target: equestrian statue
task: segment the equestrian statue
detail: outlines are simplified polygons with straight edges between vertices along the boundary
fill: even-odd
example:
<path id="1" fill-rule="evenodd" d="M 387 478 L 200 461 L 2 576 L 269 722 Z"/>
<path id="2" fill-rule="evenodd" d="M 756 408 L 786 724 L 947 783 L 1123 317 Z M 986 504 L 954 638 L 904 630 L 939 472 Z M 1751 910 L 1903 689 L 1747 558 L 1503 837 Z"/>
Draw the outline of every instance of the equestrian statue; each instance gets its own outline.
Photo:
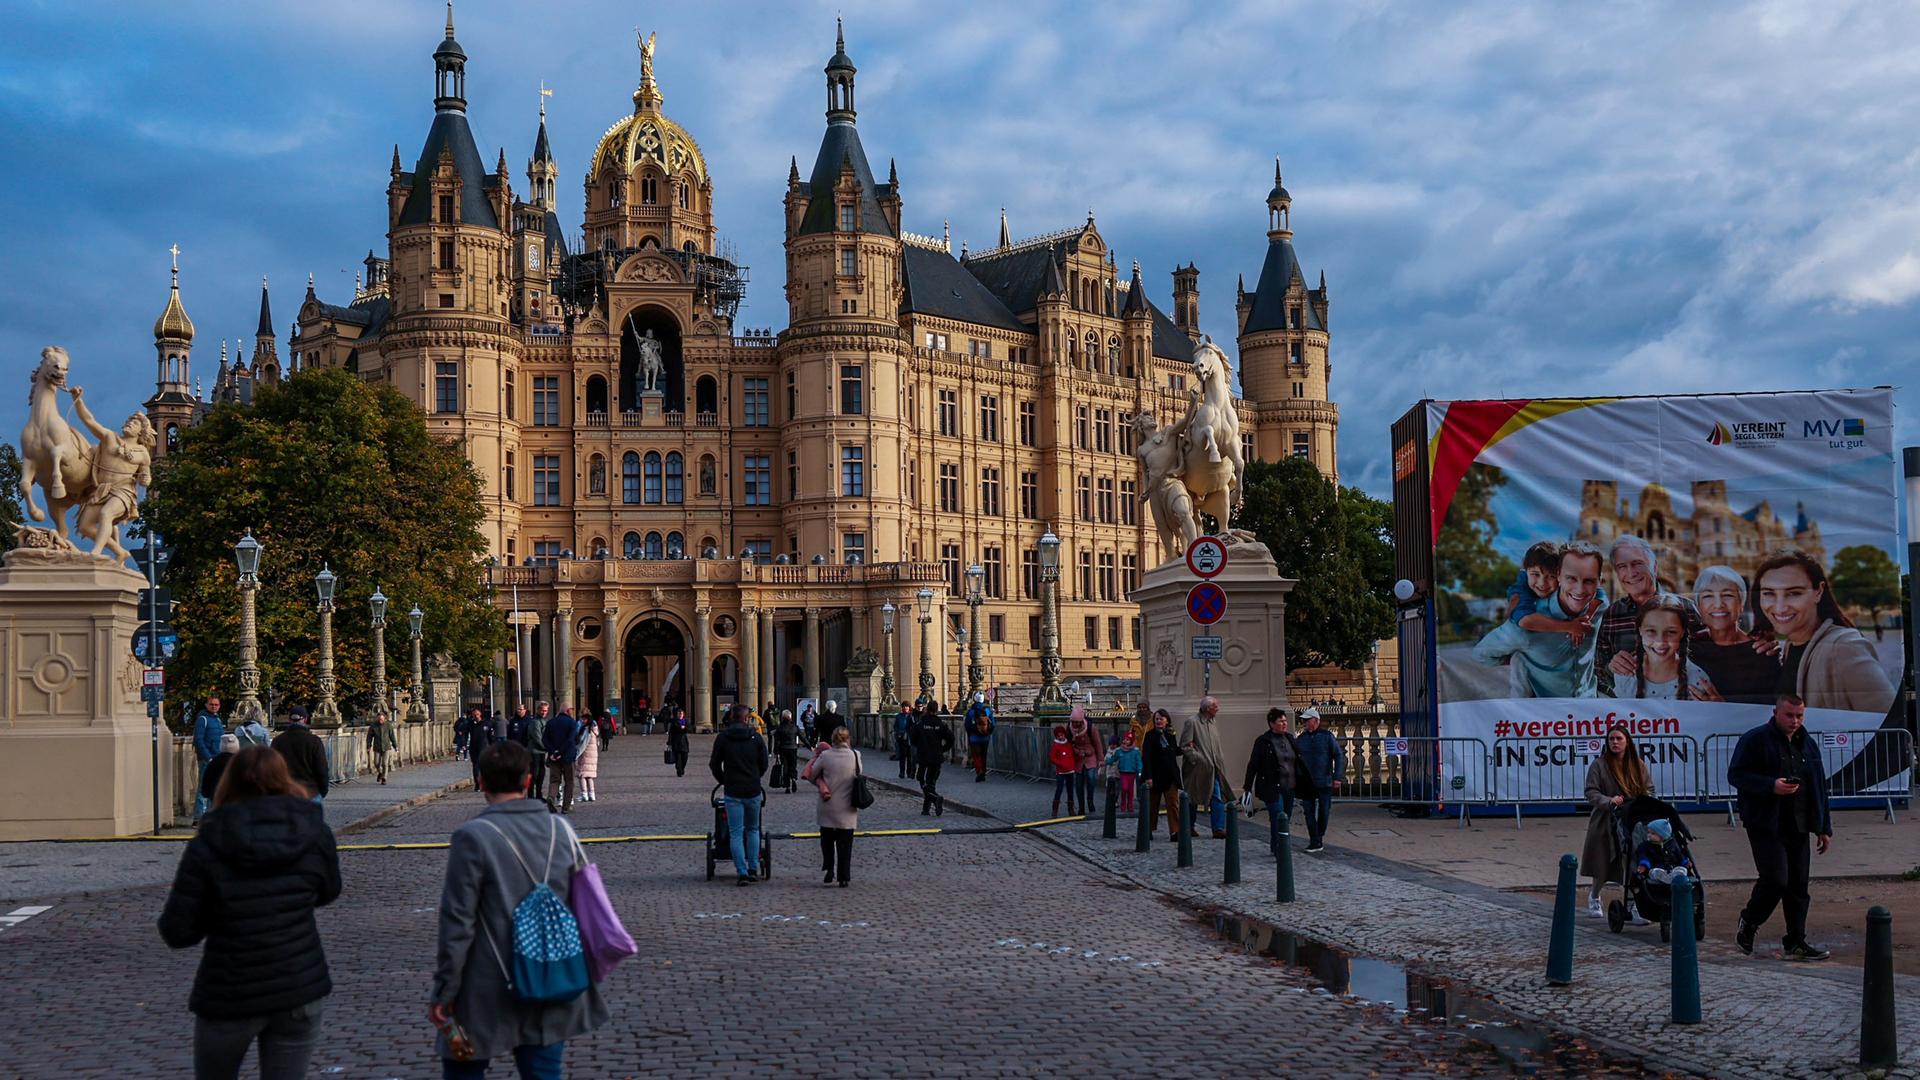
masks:
<path id="1" fill-rule="evenodd" d="M 1230 365 L 1224 352 L 1206 336 L 1194 349 L 1192 367 L 1196 385 L 1190 390 L 1187 417 L 1156 429 L 1150 415 L 1135 417 L 1136 457 L 1143 471 L 1142 499 L 1149 504 L 1165 561 L 1179 558 L 1196 537 L 1205 532 L 1204 518 L 1211 518 L 1217 535 L 1228 537 L 1230 542 L 1251 538 L 1228 528 L 1232 511 L 1241 504 L 1245 465 L 1241 449 L 1238 417 L 1232 397 Z"/>
<path id="2" fill-rule="evenodd" d="M 28 420 L 21 434 L 20 494 L 30 519 L 48 526 L 22 529 L 21 547 L 75 553 L 80 550 L 67 535 L 69 511 L 80 506 L 78 532 L 94 542 L 91 554 L 120 562 L 129 556 L 118 540 L 118 527 L 138 518 L 139 486 L 151 483 L 151 454 L 158 444 L 151 424 L 143 413 L 134 414 L 118 433 L 98 423 L 85 405 L 83 389 L 67 385 L 70 360 L 64 348 L 52 345 L 42 350 L 40 363 L 31 375 Z M 59 394 L 71 393 L 78 417 L 102 442 L 96 447 L 64 419 L 59 407 Z M 43 511 L 32 493 L 36 484 L 42 489 L 47 507 Z"/>

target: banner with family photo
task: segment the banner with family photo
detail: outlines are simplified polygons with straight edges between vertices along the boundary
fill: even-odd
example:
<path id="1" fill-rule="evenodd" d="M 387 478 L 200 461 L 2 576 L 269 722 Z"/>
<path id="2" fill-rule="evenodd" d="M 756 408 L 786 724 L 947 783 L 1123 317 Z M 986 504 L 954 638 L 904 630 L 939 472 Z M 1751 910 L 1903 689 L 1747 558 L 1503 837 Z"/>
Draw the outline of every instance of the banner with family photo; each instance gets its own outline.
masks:
<path id="1" fill-rule="evenodd" d="M 1463 768 L 1470 789 L 1488 782 L 1495 798 L 1571 785 L 1574 801 L 1592 748 L 1613 724 L 1624 724 L 1669 766 L 1663 796 L 1705 796 L 1725 785 L 1709 758 L 1766 717 L 1783 693 L 1805 700 L 1808 727 L 1844 749 L 1829 758 L 1843 795 L 1884 786 L 1905 734 L 1874 735 L 1902 724 L 1896 702 L 1904 665 L 1890 389 L 1782 393 L 1427 403 L 1427 422 L 1439 735 L 1481 739 L 1492 756 L 1489 772 Z"/>

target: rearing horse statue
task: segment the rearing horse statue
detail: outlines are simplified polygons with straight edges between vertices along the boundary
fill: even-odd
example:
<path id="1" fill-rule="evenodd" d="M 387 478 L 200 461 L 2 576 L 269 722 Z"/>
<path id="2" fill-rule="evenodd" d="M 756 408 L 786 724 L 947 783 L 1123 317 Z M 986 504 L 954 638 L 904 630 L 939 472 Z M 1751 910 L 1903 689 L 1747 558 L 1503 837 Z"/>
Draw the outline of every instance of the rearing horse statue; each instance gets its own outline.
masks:
<path id="1" fill-rule="evenodd" d="M 1238 416 L 1232 399 L 1230 369 L 1224 352 L 1207 337 L 1195 347 L 1192 363 L 1197 388 L 1189 391 L 1190 410 L 1182 426 L 1186 447 L 1182 479 L 1192 496 L 1195 513 L 1213 516 L 1219 534 L 1227 533 L 1231 510 L 1240 504 L 1245 465 L 1240 444 Z"/>
<path id="2" fill-rule="evenodd" d="M 55 547 L 69 549 L 76 547 L 66 535 L 68 509 L 84 501 L 93 489 L 93 447 L 60 414 L 58 400 L 67 383 L 69 355 L 57 345 L 42 349 L 41 362 L 32 374 L 28 418 L 20 438 L 21 458 L 20 494 L 32 521 L 49 521 Z M 36 481 L 44 489 L 47 505 L 46 513 L 37 505 L 31 491 Z"/>

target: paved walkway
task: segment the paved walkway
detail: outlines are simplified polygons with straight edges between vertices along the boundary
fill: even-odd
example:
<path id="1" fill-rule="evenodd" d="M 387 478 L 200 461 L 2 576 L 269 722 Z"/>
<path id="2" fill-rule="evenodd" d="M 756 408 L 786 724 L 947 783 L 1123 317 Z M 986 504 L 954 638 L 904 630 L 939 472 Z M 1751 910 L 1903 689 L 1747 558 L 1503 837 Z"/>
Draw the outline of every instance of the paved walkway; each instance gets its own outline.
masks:
<path id="1" fill-rule="evenodd" d="M 1668 1023 L 1669 955 L 1650 926 L 1617 936 L 1583 917 L 1578 929 L 1575 985 L 1553 989 L 1543 979 L 1550 912 L 1537 901 L 1335 845 L 1325 855 L 1305 855 L 1303 834 L 1295 839 L 1297 903 L 1275 903 L 1274 860 L 1264 849 L 1265 818 L 1243 819 L 1243 884 L 1222 887 L 1223 844 L 1201 833 L 1192 868 L 1178 870 L 1163 822 L 1149 854 L 1135 854 L 1133 821 L 1122 818 L 1119 840 L 1102 840 L 1098 820 L 1047 829 L 1044 836 L 1096 865 L 1183 902 L 1257 917 L 1279 928 L 1360 954 L 1395 961 L 1467 984 L 1523 1015 L 1616 1047 L 1647 1053 L 1656 1064 L 1718 1077 L 1847 1076 L 1859 1048 L 1860 972 L 1833 964 L 1791 965 L 1761 956 L 1770 950 L 1765 938 L 1753 959 L 1740 955 L 1729 941 L 1710 939 L 1700 944 L 1704 1024 L 1679 1028 Z M 1008 822 L 1044 818 L 1050 809 L 1051 785 L 991 776 L 984 784 L 951 769 L 941 779 L 951 815 L 959 803 Z M 1912 1077 L 1920 1055 L 1920 978 L 1897 978 L 1897 1011 L 1905 1018 L 1900 1055 Z M 1711 904 L 1739 903 L 1708 883 Z M 1433 822 L 1421 826 L 1443 832 L 1451 823 Z"/>
<path id="2" fill-rule="evenodd" d="M 1550 1057 L 1501 1056 L 1476 1034 L 1322 989 L 1309 973 L 1246 954 L 1188 911 L 1032 835 L 968 834 L 856 839 L 851 888 L 822 888 L 814 841 L 778 841 L 772 881 L 737 889 L 726 872 L 709 883 L 700 840 L 592 845 L 612 900 L 641 948 L 603 987 L 613 1023 L 568 1047 L 568 1075 L 598 1079 L 649 1075 L 927 1077 L 1140 1076 L 1509 1076 L 1516 1060 L 1537 1076 L 1644 1076 L 1565 1042 Z M 175 1077 L 187 1074 L 192 1021 L 184 1006 L 200 950 L 166 950 L 152 928 L 167 888 L 164 880 L 20 902 L 46 908 L 0 931 L 0 1014 L 35 1020 L 0 1028 L 0 1074 L 36 1077 Z M 325 1003 L 326 1035 L 310 1074 L 358 1080 L 439 1076 L 421 1009 L 431 982 L 443 849 L 343 851 L 344 895 L 317 915 L 336 990 Z M 571 820 L 588 835 L 704 833 L 712 819 L 703 739 L 694 740 L 694 767 L 682 778 L 661 763 L 659 738 L 621 736 L 601 761 L 603 799 L 577 807 Z M 458 793 L 399 813 L 342 840 L 440 840 L 480 807 L 476 796 Z M 811 827 L 817 798 L 805 788 L 769 798 L 768 823 L 780 832 Z M 883 791 L 861 822 L 867 829 L 922 825 L 918 799 Z M 150 855 L 161 843 L 69 846 L 98 864 Z M 937 824 L 961 829 L 992 824 L 950 810 Z M 884 757 L 867 754 L 874 775 L 884 771 Z"/>

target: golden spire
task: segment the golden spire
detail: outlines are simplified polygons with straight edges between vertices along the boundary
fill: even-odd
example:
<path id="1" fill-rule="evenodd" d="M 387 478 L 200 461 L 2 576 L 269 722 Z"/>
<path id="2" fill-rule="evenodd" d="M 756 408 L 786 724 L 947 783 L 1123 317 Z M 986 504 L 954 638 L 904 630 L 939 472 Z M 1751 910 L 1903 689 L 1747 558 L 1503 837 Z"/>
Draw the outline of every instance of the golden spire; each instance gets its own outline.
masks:
<path id="1" fill-rule="evenodd" d="M 658 112 L 663 101 L 663 97 L 656 83 L 653 67 L 656 33 L 651 32 L 641 37 L 639 27 L 635 27 L 636 41 L 641 54 L 641 76 L 639 85 L 633 96 L 636 112 L 645 111 Z"/>
<path id="2" fill-rule="evenodd" d="M 176 341 L 185 344 L 192 343 L 195 330 L 182 305 L 179 292 L 177 259 L 180 249 L 176 243 L 168 248 L 172 260 L 170 294 L 166 306 L 154 325 L 154 336 L 156 340 Z"/>

